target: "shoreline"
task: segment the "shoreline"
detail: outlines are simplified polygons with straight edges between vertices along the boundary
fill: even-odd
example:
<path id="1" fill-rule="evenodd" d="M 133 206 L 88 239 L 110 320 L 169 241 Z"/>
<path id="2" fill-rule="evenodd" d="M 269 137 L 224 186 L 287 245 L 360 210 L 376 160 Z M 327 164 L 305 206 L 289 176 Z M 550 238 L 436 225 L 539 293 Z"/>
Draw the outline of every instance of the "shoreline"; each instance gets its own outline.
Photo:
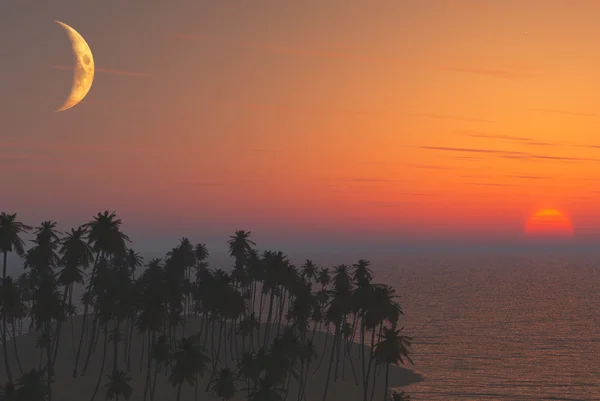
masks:
<path id="1" fill-rule="evenodd" d="M 60 342 L 55 368 L 55 375 L 53 387 L 53 399 L 63 401 L 75 401 L 90 399 L 100 374 L 103 380 L 95 400 L 104 399 L 106 376 L 112 371 L 113 361 L 113 346 L 109 341 L 105 364 L 105 370 L 101 372 L 104 337 L 101 333 L 96 350 L 92 354 L 86 375 L 75 378 L 71 377 L 75 361 L 75 348 L 78 342 L 84 316 L 78 315 L 73 318 L 73 328 L 75 339 L 73 347 L 71 323 L 69 319 L 62 324 Z M 350 348 L 350 357 L 340 361 L 340 378 L 334 382 L 335 360 L 333 364 L 327 397 L 327 401 L 362 401 L 362 388 L 361 363 L 358 359 L 360 344 L 353 343 Z M 325 386 L 332 341 L 332 336 L 320 331 L 315 331 L 314 342 L 318 355 L 308 368 L 305 398 L 309 401 L 322 399 Z M 143 398 L 147 358 L 140 363 L 145 338 L 134 329 L 130 353 L 130 371 L 128 375 L 133 379 L 130 383 L 134 390 L 130 401 L 141 401 Z M 40 351 L 36 346 L 38 334 L 32 330 L 16 337 L 19 360 L 25 372 L 38 366 Z M 235 357 L 249 347 L 249 340 L 243 341 L 239 335 L 222 342 L 220 359 L 226 366 L 235 367 Z M 422 376 L 411 369 L 390 365 L 389 388 L 402 387 L 425 380 Z M 155 400 L 175 399 L 176 391 L 167 381 L 167 377 L 162 373 L 157 377 Z M 220 400 L 213 394 L 204 392 L 210 373 L 210 369 L 198 383 L 198 400 Z M 385 368 L 378 371 L 373 400 L 377 401 L 383 399 L 383 389 L 385 382 Z M 177 338 L 198 332 L 201 318 L 188 319 L 184 334 L 178 327 Z M 10 365 L 14 377 L 18 378 L 20 374 L 14 354 L 13 339 L 8 339 L 7 344 Z M 214 336 L 215 344 L 210 339 L 204 339 L 204 328 L 200 337 L 201 345 L 205 340 L 208 357 L 217 345 L 218 336 Z M 194 388 L 185 384 L 182 389 L 181 400 L 194 400 Z M 247 387 L 245 382 L 237 381 L 238 392 L 231 400 L 246 400 L 246 392 L 240 390 Z M 295 401 L 298 388 L 294 379 L 290 385 L 288 401 Z M 0 370 L 0 383 L 6 382 L 3 351 L 0 347 L 0 357 L 3 369 Z M 87 349 L 84 338 L 79 364 L 81 373 Z M 126 369 L 125 356 L 120 356 L 117 360 L 120 369 Z M 124 342 L 119 343 L 119 354 L 124 355 Z M 355 381 L 352 367 L 356 373 L 359 385 Z M 224 351 L 229 354 L 227 360 L 223 359 Z M 272 325 L 273 331 L 277 330 L 278 325 Z M 318 365 L 324 353 L 324 358 L 320 366 Z M 217 323 L 215 333 L 220 332 Z M 275 333 L 269 337 L 269 344 Z M 261 330 L 261 340 L 265 330 Z M 88 319 L 87 327 L 92 320 Z M 370 382 L 374 381 L 371 374 Z"/>

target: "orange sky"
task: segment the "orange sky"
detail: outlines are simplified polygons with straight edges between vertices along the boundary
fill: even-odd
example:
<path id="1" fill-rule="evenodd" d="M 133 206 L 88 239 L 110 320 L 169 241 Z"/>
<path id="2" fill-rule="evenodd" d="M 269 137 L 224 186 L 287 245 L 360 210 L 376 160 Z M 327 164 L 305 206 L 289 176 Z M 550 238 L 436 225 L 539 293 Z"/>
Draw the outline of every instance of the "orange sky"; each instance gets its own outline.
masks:
<path id="1" fill-rule="evenodd" d="M 600 235 L 600 73 L 600 2 L 591 0 L 466 0 L 346 1 L 260 2 L 146 1 L 143 7 L 123 1 L 85 2 L 58 0 L 45 5 L 14 1 L 0 5 L 0 33 L 13 39 L 0 45 L 1 114 L 0 145 L 1 210 L 20 212 L 25 220 L 58 219 L 70 225 L 87 220 L 93 212 L 114 208 L 133 231 L 162 230 L 172 235 L 210 236 L 244 228 L 266 236 L 297 235 L 435 237 L 522 236 L 527 217 L 541 208 L 556 208 L 571 218 L 579 238 Z M 81 105 L 62 113 L 53 113 L 67 94 L 71 82 L 69 42 L 54 18 L 77 28 L 91 46 L 98 70 L 93 87 Z"/>

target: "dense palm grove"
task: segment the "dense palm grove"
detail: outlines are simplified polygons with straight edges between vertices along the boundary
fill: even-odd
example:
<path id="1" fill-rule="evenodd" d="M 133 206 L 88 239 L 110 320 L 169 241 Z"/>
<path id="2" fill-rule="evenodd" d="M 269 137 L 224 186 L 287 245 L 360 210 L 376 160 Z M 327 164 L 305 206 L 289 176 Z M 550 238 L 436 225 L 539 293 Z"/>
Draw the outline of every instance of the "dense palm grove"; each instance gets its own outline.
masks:
<path id="1" fill-rule="evenodd" d="M 300 269 L 292 265 L 283 253 L 271 251 L 258 252 L 250 238 L 250 232 L 238 231 L 229 239 L 230 256 L 236 261 L 230 271 L 208 268 L 208 251 L 203 244 L 193 244 L 185 238 L 163 258 L 151 260 L 144 266 L 142 259 L 129 245 L 129 239 L 121 230 L 121 220 L 113 213 L 106 212 L 97 214 L 89 223 L 63 234 L 57 231 L 55 222 L 46 221 L 33 228 L 18 221 L 16 214 L 0 213 L 0 251 L 3 257 L 0 299 L 1 337 L 7 381 L 0 389 L 0 400 L 29 401 L 52 400 L 55 364 L 59 356 L 60 336 L 71 336 L 72 350 L 60 348 L 60 352 L 74 352 L 73 377 L 85 375 L 94 349 L 103 354 L 99 376 L 89 398 L 129 399 L 133 392 L 142 392 L 144 400 L 153 400 L 158 373 L 166 376 L 173 387 L 173 399 L 180 400 L 183 386 L 194 387 L 195 399 L 202 399 L 201 391 L 208 391 L 226 401 L 242 391 L 252 401 L 306 400 L 305 392 L 314 366 L 327 363 L 327 380 L 321 399 L 327 400 L 329 383 L 342 377 L 340 362 L 352 357 L 351 343 L 375 344 L 373 348 L 359 347 L 358 358 L 352 361 L 352 377 L 357 384 L 361 382 L 364 401 L 372 399 L 375 372 L 385 368 L 385 389 L 390 365 L 409 361 L 410 338 L 403 335 L 398 325 L 402 311 L 392 287 L 373 283 L 368 261 L 360 260 L 352 266 L 338 265 L 331 270 L 318 267 L 308 259 Z M 39 362 L 36 366 L 21 366 L 17 335 L 25 325 L 38 336 Z M 13 251 L 24 260 L 22 273 L 16 278 L 7 275 L 7 255 Z M 325 331 L 332 346 L 328 355 L 318 355 L 313 340 L 318 331 Z M 131 388 L 129 373 L 138 366 L 145 371 L 145 388 Z M 143 360 L 133 361 L 130 354 L 134 334 L 143 338 Z M 201 328 L 195 334 L 184 336 L 186 326 L 192 318 L 198 320 Z M 76 312 L 84 316 L 77 332 L 72 329 Z M 28 232 L 35 235 L 32 246 L 27 248 L 23 238 Z M 81 301 L 73 300 L 74 288 L 83 287 Z M 16 365 L 8 361 L 9 346 L 16 355 Z M 105 366 L 107 352 L 112 355 L 112 366 Z M 289 392 L 290 381 L 297 382 L 297 391 Z M 208 378 L 206 386 L 199 387 L 200 377 Z M 77 311 L 75 303 L 83 305 L 83 311 Z M 81 351 L 84 343 L 95 344 Z M 392 399 L 403 399 L 403 395 L 395 394 Z"/>

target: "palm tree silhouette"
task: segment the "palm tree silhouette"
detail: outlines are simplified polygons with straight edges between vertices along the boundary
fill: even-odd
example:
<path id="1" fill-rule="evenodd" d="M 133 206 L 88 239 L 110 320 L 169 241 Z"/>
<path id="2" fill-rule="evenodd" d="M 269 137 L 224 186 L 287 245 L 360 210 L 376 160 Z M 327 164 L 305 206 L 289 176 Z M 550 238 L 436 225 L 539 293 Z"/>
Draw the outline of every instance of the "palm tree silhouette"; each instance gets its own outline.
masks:
<path id="1" fill-rule="evenodd" d="M 235 383 L 235 377 L 232 370 L 229 368 L 222 368 L 213 383 L 212 390 L 214 393 L 224 401 L 233 398 L 237 390 Z"/>
<path id="2" fill-rule="evenodd" d="M 161 372 L 176 390 L 177 400 L 181 399 L 184 384 L 193 385 L 196 401 L 200 384 L 223 399 L 235 397 L 238 381 L 244 381 L 247 400 L 305 400 L 311 372 L 316 373 L 327 355 L 328 363 L 323 399 L 327 397 L 331 381 L 344 380 L 347 359 L 356 383 L 360 385 L 354 366 L 355 357 L 362 368 L 363 401 L 375 394 L 375 378 L 385 365 L 386 373 L 384 397 L 388 397 L 389 365 L 413 361 L 408 357 L 411 340 L 396 328 L 403 312 L 392 287 L 374 283 L 369 261 L 361 259 L 351 266 L 342 264 L 329 269 L 307 259 L 299 269 L 280 251 L 257 251 L 248 231 L 237 231 L 228 239 L 229 253 L 235 262 L 230 271 L 209 265 L 206 245 L 184 238 L 162 259 L 152 259 L 140 274 L 142 257 L 128 246 L 129 239 L 121 230 L 122 221 L 107 211 L 94 216 L 92 221 L 64 234 L 57 232 L 55 222 L 45 220 L 34 230 L 35 238 L 27 251 L 20 236 L 31 228 L 15 221 L 16 215 L 0 214 L 0 246 L 5 258 L 3 278 L 0 284 L 0 339 L 3 343 L 8 382 L 2 389 L 2 397 L 19 401 L 51 400 L 53 396 L 54 367 L 62 349 L 61 334 L 70 322 L 72 351 L 75 355 L 74 378 L 82 361 L 81 376 L 91 366 L 100 365 L 91 399 L 95 399 L 103 382 L 107 399 L 129 399 L 133 393 L 130 358 L 137 341 L 141 347 L 139 373 L 145 376 L 143 399 L 153 401 Z M 38 339 L 40 354 L 37 368 L 28 372 L 19 356 L 18 331 L 26 320 Z M 7 274 L 6 254 L 13 251 L 22 254 L 25 270 L 16 280 Z M 80 337 L 76 348 L 74 328 L 78 285 L 83 285 Z M 16 366 L 11 367 L 7 354 L 8 324 L 11 330 Z M 317 331 L 323 331 L 324 347 L 317 352 Z M 11 374 L 16 367 L 22 376 L 15 385 Z M 352 347 L 356 336 L 361 336 L 358 351 Z M 102 356 L 99 362 L 90 362 L 97 351 Z M 293 385 L 298 386 L 292 398 L 289 393 Z M 199 381 L 206 373 L 207 385 Z M 316 369 L 310 368 L 320 356 Z M 84 358 L 80 356 L 86 339 Z M 91 273 L 86 278 L 86 270 L 90 265 Z"/>
<path id="3" fill-rule="evenodd" d="M 7 256 L 9 252 L 15 252 L 20 256 L 24 256 L 24 242 L 20 236 L 32 228 L 20 222 L 16 221 L 17 214 L 9 214 L 2 212 L 0 215 L 0 250 L 3 254 L 3 259 L 2 280 L 6 280 L 7 268 Z M 5 363 L 5 366 L 9 380 L 12 381 L 12 375 L 8 360 L 8 353 L 6 345 L 7 332 L 6 331 L 7 327 L 6 317 L 2 316 L 2 338 Z"/>
<path id="4" fill-rule="evenodd" d="M 121 394 L 125 400 L 129 399 L 133 391 L 133 390 L 129 383 L 131 380 L 124 371 L 115 370 L 109 375 L 107 375 L 108 382 L 106 385 L 107 390 L 105 395 L 106 399 L 111 400 L 114 398 L 118 401 Z"/>
<path id="5" fill-rule="evenodd" d="M 176 401 L 180 401 L 182 385 L 186 382 L 190 385 L 195 385 L 198 375 L 202 377 L 207 368 L 207 364 L 209 360 L 203 347 L 194 344 L 189 339 L 184 337 L 179 343 L 177 351 L 172 356 L 174 363 L 169 380 L 173 386 L 177 386 L 177 394 Z"/>
<path id="6" fill-rule="evenodd" d="M 397 329 L 383 327 L 382 341 L 381 341 L 374 346 L 374 357 L 377 363 L 386 365 L 386 375 L 384 391 L 384 401 L 387 401 L 388 396 L 389 368 L 390 364 L 396 364 L 403 363 L 405 359 L 412 364 L 413 362 L 409 355 L 409 348 L 411 344 L 412 338 L 401 334 L 403 328 Z"/>
<path id="7" fill-rule="evenodd" d="M 50 399 L 50 395 L 48 393 L 48 387 L 44 380 L 44 371 L 33 369 L 24 374 L 17 380 L 16 388 L 16 401 L 45 401 Z"/>
<path id="8" fill-rule="evenodd" d="M 87 232 L 84 226 L 72 230 L 61 240 L 61 246 L 59 250 L 61 257 L 59 264 L 63 267 L 58 276 L 58 283 L 64 287 L 63 300 L 68 294 L 68 306 L 70 310 L 74 310 L 73 299 L 73 290 L 75 284 L 84 284 L 84 272 L 79 268 L 87 269 L 93 261 L 93 255 L 91 250 L 85 239 Z M 70 314 L 71 318 L 71 337 L 73 350 L 75 353 L 75 340 L 73 328 L 73 314 Z"/>
<path id="9" fill-rule="evenodd" d="M 86 293 L 91 295 L 95 276 L 98 272 L 99 262 L 100 257 L 108 258 L 120 252 L 124 252 L 126 242 L 129 242 L 129 238 L 119 230 L 123 221 L 116 218 L 115 212 L 110 212 L 106 211 L 103 213 L 98 213 L 91 222 L 86 223 L 84 227 L 88 232 L 88 242 L 91 246 L 92 250 L 95 254 L 95 259 L 90 279 L 86 289 Z M 73 377 L 77 377 L 77 371 L 80 353 L 85 331 L 87 319 L 87 314 L 90 304 L 84 301 L 83 321 L 75 362 L 73 373 Z M 93 320 L 90 343 L 94 344 L 93 337 L 95 335 L 96 319 Z"/>

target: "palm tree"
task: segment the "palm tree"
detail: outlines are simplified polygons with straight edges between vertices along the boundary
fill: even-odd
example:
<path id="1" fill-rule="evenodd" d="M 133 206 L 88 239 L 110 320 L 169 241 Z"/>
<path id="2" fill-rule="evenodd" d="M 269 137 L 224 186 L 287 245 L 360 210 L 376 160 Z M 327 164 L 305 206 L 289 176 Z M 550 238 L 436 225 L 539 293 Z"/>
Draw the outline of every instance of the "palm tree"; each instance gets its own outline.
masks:
<path id="1" fill-rule="evenodd" d="M 228 242 L 229 245 L 230 255 L 235 258 L 235 266 L 236 270 L 240 270 L 245 266 L 248 255 L 248 253 L 252 250 L 252 246 L 257 245 L 249 239 L 251 232 L 249 231 L 247 232 L 243 230 L 237 230 L 234 235 L 229 237 L 230 239 Z"/>
<path id="2" fill-rule="evenodd" d="M 129 383 L 132 379 L 126 375 L 127 374 L 123 371 L 114 370 L 111 375 L 105 375 L 108 379 L 108 383 L 106 385 L 107 390 L 106 391 L 105 398 L 109 400 L 116 398 L 116 401 L 119 401 L 119 396 L 122 395 L 125 400 L 129 399 L 133 391 L 133 390 Z"/>
<path id="3" fill-rule="evenodd" d="M 213 392 L 224 401 L 233 398 L 237 390 L 235 383 L 235 377 L 232 370 L 229 368 L 222 368 L 214 381 L 212 388 Z"/>
<path id="4" fill-rule="evenodd" d="M 95 259 L 89 284 L 86 289 L 86 292 L 91 292 L 95 277 L 97 273 L 99 259 L 101 256 L 108 257 L 125 251 L 125 244 L 130 241 L 128 237 L 120 231 L 122 221 L 116 218 L 115 212 L 110 213 L 106 211 L 103 213 L 98 213 L 91 222 L 85 224 L 84 226 L 88 231 L 88 242 L 91 246 L 92 250 L 95 254 Z M 72 377 L 76 377 L 80 353 L 86 326 L 89 304 L 85 303 L 84 308 L 82 325 L 79 343 L 77 350 L 75 364 Z M 95 327 L 91 331 L 94 336 Z"/>
<path id="5" fill-rule="evenodd" d="M 17 214 L 9 214 L 2 212 L 0 215 L 0 250 L 3 254 L 3 261 L 2 280 L 6 280 L 7 264 L 7 256 L 9 252 L 16 252 L 18 256 L 23 256 L 25 252 L 24 247 L 24 242 L 20 236 L 32 228 L 20 222 L 16 221 Z M 8 352 L 6 344 L 6 341 L 2 341 L 6 370 L 9 381 L 12 381 L 12 373 L 8 361 Z M 6 336 L 6 318 L 2 316 L 2 336 L 5 340 Z"/>
<path id="6" fill-rule="evenodd" d="M 63 300 L 68 296 L 68 305 L 71 310 L 74 307 L 72 298 L 74 284 L 84 284 L 84 273 L 79 267 L 87 269 L 93 261 L 93 255 L 91 249 L 85 240 L 86 230 L 84 226 L 70 231 L 61 241 L 61 246 L 59 250 L 61 257 L 59 264 L 63 267 L 58 276 L 58 283 L 64 287 Z M 71 340 L 74 353 L 75 351 L 75 341 L 74 332 L 73 315 L 71 315 Z"/>
<path id="7" fill-rule="evenodd" d="M 0 315 L 7 323 L 11 325 L 12 333 L 12 338 L 13 348 L 17 365 L 22 375 L 23 371 L 19 358 L 17 342 L 18 342 L 18 338 L 16 334 L 16 329 L 17 321 L 26 317 L 28 310 L 27 306 L 24 301 L 22 292 L 18 285 L 16 285 L 11 277 L 8 276 L 0 282 Z M 8 340 L 5 331 L 0 332 L 0 340 L 5 344 Z M 8 364 L 6 360 L 4 364 Z M 6 353 L 4 358 L 7 358 Z"/>
<path id="8" fill-rule="evenodd" d="M 266 377 L 260 379 L 258 386 L 252 390 L 248 398 L 248 401 L 283 401 L 284 399 L 281 393 L 285 391 L 282 387 L 276 387 L 276 382 L 267 375 Z"/>
<path id="9" fill-rule="evenodd" d="M 384 401 L 388 401 L 389 365 L 393 363 L 397 365 L 400 363 L 404 364 L 405 359 L 412 364 L 413 362 L 409 356 L 409 349 L 411 344 L 412 338 L 401 334 L 403 328 L 397 329 L 384 327 L 381 337 L 382 340 L 375 345 L 374 356 L 377 364 L 386 364 L 386 377 L 384 390 Z"/>
<path id="10" fill-rule="evenodd" d="M 49 400 L 48 388 L 43 377 L 45 372 L 33 369 L 22 375 L 17 381 L 16 400 L 19 401 L 44 401 Z"/>
<path id="11" fill-rule="evenodd" d="M 302 267 L 302 278 L 306 278 L 309 282 L 314 278 L 315 278 L 318 271 L 318 268 L 311 260 L 307 259 Z"/>
<path id="12" fill-rule="evenodd" d="M 174 387 L 177 386 L 177 394 L 176 401 L 180 401 L 182 385 L 186 382 L 191 385 L 195 385 L 198 374 L 201 378 L 206 370 L 209 360 L 203 347 L 193 344 L 191 340 L 185 337 L 178 343 L 178 350 L 172 356 L 174 363 L 169 380 Z"/>
<path id="13" fill-rule="evenodd" d="M 25 252 L 24 247 L 25 243 L 20 236 L 32 228 L 20 222 L 16 221 L 17 214 L 9 214 L 2 212 L 0 215 L 0 250 L 3 254 L 3 268 L 2 279 L 6 279 L 7 263 L 7 253 L 15 251 L 19 256 L 23 256 Z"/>

